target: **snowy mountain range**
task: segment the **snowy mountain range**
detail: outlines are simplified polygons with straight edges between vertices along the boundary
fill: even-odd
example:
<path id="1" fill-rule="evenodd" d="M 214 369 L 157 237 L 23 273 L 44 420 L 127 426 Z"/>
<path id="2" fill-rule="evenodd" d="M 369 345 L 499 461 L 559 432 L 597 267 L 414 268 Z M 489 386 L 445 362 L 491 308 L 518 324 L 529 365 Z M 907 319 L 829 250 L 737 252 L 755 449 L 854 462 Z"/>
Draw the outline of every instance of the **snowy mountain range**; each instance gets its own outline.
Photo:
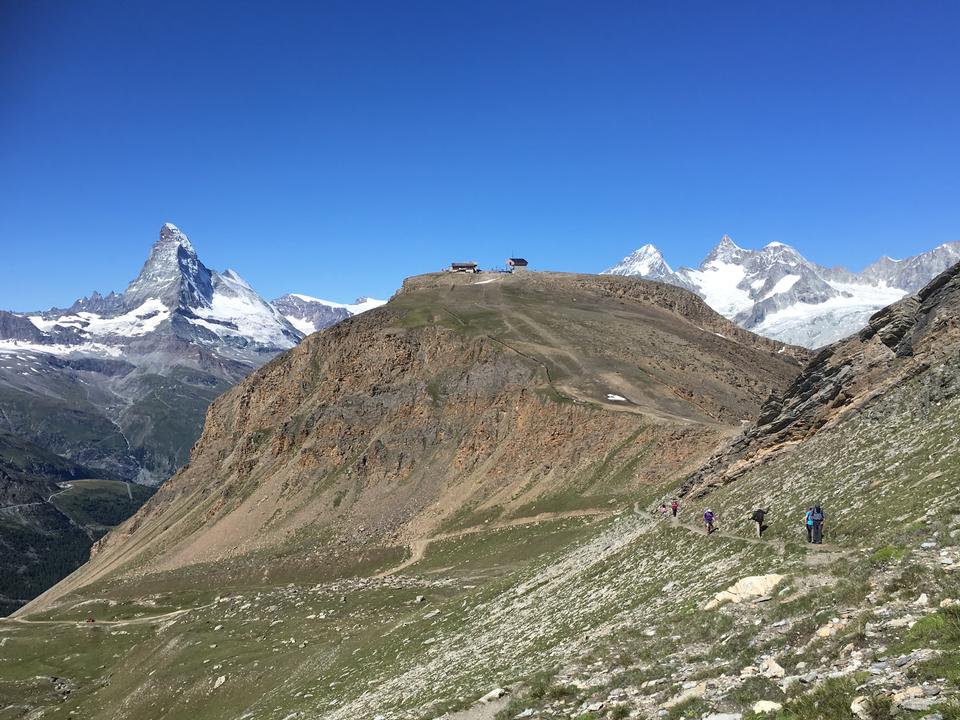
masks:
<path id="1" fill-rule="evenodd" d="M 861 329 L 876 311 L 920 289 L 935 276 L 960 260 L 960 242 L 946 243 L 930 251 L 902 260 L 883 257 L 858 274 L 839 268 L 828 268 L 806 260 L 796 249 L 775 241 L 758 250 L 743 249 L 725 235 L 696 269 L 682 267 L 674 272 L 654 245 L 645 245 L 609 269 L 603 274 L 633 275 L 681 286 L 699 295 L 716 311 L 747 329 L 782 342 L 816 348 L 832 343 Z"/>
<path id="2" fill-rule="evenodd" d="M 273 307 L 280 311 L 288 322 L 305 335 L 321 330 L 347 318 L 384 305 L 386 301 L 363 297 L 359 298 L 352 304 L 344 304 L 293 293 L 284 295 L 272 301 Z"/>
<path id="3" fill-rule="evenodd" d="M 306 334 L 383 303 L 370 300 L 348 306 L 291 294 L 277 300 L 277 306 L 266 301 L 232 269 L 219 273 L 203 265 L 188 237 L 174 225 L 166 223 L 139 274 L 122 293 L 94 294 L 76 301 L 70 308 L 28 313 L 0 312 L 0 429 L 95 470 L 105 476 L 157 485 L 188 460 L 190 447 L 199 435 L 208 403 L 221 392 L 270 359 L 300 342 Z M 284 298 L 302 298 L 295 309 Z"/>

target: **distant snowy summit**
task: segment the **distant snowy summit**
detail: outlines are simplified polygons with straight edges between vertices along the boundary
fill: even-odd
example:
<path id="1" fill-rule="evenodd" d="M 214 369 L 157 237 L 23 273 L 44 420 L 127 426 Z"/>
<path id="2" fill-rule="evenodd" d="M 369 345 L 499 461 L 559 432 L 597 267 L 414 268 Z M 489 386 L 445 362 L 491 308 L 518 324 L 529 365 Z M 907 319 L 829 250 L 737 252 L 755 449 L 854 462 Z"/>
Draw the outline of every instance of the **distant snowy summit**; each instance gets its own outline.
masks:
<path id="1" fill-rule="evenodd" d="M 725 234 L 720 242 L 706 257 L 697 269 L 682 267 L 674 272 L 655 245 L 646 244 L 603 274 L 638 276 L 684 287 L 699 295 L 716 311 L 749 330 L 783 342 L 814 348 L 824 346 L 858 331 L 877 310 L 918 290 L 935 276 L 960 260 L 960 242 L 947 243 L 925 253 L 901 261 L 883 257 L 858 274 L 839 268 L 828 268 L 809 261 L 790 246 L 775 241 L 759 250 L 740 248 Z"/>
<path id="2" fill-rule="evenodd" d="M 344 304 L 294 293 L 281 296 L 272 301 L 272 305 L 296 328 L 306 336 L 331 326 L 345 319 L 384 305 L 388 301 L 362 297 L 351 304 Z"/>
<path id="3" fill-rule="evenodd" d="M 226 270 L 222 274 L 209 269 L 202 263 L 187 236 L 174 225 L 165 223 L 139 274 L 122 294 L 111 293 L 105 297 L 96 293 L 76 301 L 71 307 L 16 316 L 19 332 L 0 330 L 0 344 L 58 354 L 124 356 L 172 349 L 176 342 L 198 346 L 212 354 L 245 363 L 260 364 L 265 358 L 296 345 L 303 336 L 280 312 L 261 297 L 234 271 Z"/>
<path id="4" fill-rule="evenodd" d="M 32 350 L 64 355 L 87 355 L 122 356 L 155 351 L 157 343 L 169 346 L 171 338 L 203 348 L 212 354 L 255 365 L 297 344 L 304 336 L 385 302 L 363 298 L 352 304 L 340 304 L 299 295 L 284 295 L 272 304 L 266 301 L 235 271 L 228 269 L 221 273 L 206 268 L 186 234 L 170 222 L 163 225 L 140 272 L 123 293 L 103 296 L 96 292 L 75 302 L 70 308 L 20 314 L 0 312 L 0 349 Z"/>

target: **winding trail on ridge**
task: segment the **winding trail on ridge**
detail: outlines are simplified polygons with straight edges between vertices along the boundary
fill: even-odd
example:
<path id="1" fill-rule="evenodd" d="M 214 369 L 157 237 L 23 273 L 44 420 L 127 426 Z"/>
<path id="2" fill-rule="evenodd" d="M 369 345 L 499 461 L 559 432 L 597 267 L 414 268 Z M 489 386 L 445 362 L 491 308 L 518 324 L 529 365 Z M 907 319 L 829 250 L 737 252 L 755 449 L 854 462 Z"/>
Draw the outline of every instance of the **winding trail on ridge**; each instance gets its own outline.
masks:
<path id="1" fill-rule="evenodd" d="M 736 534 L 715 529 L 709 537 L 716 536 L 724 538 L 778 549 L 781 553 L 785 553 L 788 541 L 779 539 L 763 539 Z M 828 544 L 821 544 L 803 543 L 801 539 L 794 542 L 802 549 L 811 552 L 838 555 L 853 555 L 855 550 Z M 705 528 L 698 525 L 683 522 L 677 517 L 669 516 L 665 518 L 668 522 L 670 527 L 682 529 L 701 536 L 708 537 Z M 639 503 L 635 503 L 633 507 L 634 513 L 641 516 L 651 515 L 640 508 Z"/>
<path id="2" fill-rule="evenodd" d="M 141 625 L 167 621 L 176 619 L 188 613 L 202 610 L 214 606 L 215 601 L 204 605 L 181 609 L 162 614 L 121 620 L 99 620 L 94 623 L 88 623 L 83 620 L 33 620 L 22 617 L 12 617 L 0 618 L 0 622 L 5 622 L 32 625 L 75 625 L 106 626 L 118 627 L 132 625 Z"/>
<path id="3" fill-rule="evenodd" d="M 538 513 L 537 515 L 510 519 L 499 523 L 472 527 L 461 530 L 438 534 L 427 538 L 413 540 L 408 543 L 410 550 L 410 556 L 396 566 L 373 576 L 378 579 L 394 575 L 422 560 L 430 543 L 441 540 L 454 539 L 469 535 L 554 520 L 588 517 L 606 518 L 616 515 L 623 511 L 596 509 Z"/>

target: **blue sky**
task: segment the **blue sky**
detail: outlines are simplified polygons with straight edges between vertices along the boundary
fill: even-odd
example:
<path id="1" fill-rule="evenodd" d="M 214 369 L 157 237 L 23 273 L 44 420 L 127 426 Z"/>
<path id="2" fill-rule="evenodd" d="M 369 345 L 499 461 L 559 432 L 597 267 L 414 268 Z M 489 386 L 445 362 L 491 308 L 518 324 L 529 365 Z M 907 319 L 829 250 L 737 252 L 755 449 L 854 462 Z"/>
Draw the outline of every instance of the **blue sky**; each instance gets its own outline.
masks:
<path id="1" fill-rule="evenodd" d="M 163 222 L 175 222 L 190 236 L 207 266 L 235 269 L 268 298 L 291 291 L 348 301 L 360 293 L 386 297 L 406 275 L 437 269 L 456 258 L 493 265 L 512 253 L 526 255 L 536 268 L 597 272 L 648 241 L 659 245 L 672 265 L 696 264 L 724 232 L 749 248 L 775 240 L 792 244 L 814 261 L 859 268 L 882 253 L 902 257 L 960 237 L 960 55 L 956 51 L 960 2 L 635 2 L 489 1 L 251 3 L 6 0 L 0 4 L 0 308 L 31 309 L 66 304 L 92 290 L 121 289 L 138 271 Z"/>

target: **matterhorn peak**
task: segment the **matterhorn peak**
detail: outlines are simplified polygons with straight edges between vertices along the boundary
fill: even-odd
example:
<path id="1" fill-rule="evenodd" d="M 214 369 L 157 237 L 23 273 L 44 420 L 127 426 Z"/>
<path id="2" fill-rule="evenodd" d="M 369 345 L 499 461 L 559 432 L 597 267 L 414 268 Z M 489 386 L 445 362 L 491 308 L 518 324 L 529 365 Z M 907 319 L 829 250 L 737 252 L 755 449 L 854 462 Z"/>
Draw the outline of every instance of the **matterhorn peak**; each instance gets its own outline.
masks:
<path id="1" fill-rule="evenodd" d="M 177 307 L 209 307 L 212 297 L 211 273 L 200 261 L 195 250 L 187 237 L 177 226 L 167 222 L 161 227 L 159 238 L 152 248 L 149 256 L 137 278 L 131 282 L 124 294 L 126 306 L 133 308 L 150 299 L 159 299 L 171 310 Z"/>
<path id="2" fill-rule="evenodd" d="M 167 221 L 161 228 L 158 241 L 154 246 L 181 246 L 191 255 L 196 256 L 196 253 L 187 236 L 177 226 Z"/>

